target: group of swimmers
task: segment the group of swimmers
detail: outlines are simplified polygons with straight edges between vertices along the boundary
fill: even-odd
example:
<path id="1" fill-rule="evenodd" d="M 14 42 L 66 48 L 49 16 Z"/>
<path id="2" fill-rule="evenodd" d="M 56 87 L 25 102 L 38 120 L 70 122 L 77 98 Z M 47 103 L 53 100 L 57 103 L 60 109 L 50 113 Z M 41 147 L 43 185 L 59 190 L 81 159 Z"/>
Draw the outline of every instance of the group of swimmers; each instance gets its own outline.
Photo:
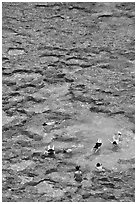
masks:
<path id="1" fill-rule="evenodd" d="M 112 144 L 114 148 L 117 147 L 119 147 L 119 143 L 121 139 L 121 132 L 118 131 L 117 135 L 118 136 L 114 135 L 111 142 L 109 139 L 108 139 L 111 144 Z M 80 168 L 80 166 L 76 166 L 75 168 L 74 179 L 79 182 L 83 181 L 82 180 L 82 172 Z M 93 147 L 92 150 L 94 154 L 98 152 L 102 146 L 103 144 L 101 139 L 98 139 L 96 143 Z M 53 144 L 52 148 L 49 144 L 48 149 L 48 150 L 43 153 L 46 154 L 49 156 L 55 156 L 55 149 Z M 95 166 L 96 170 L 100 171 L 104 171 L 103 167 L 101 163 L 97 163 Z M 63 150 L 63 153 L 69 153 L 73 151 L 70 149 L 66 149 L 68 150 Z"/>
<path id="2" fill-rule="evenodd" d="M 117 136 L 114 135 L 112 139 L 114 140 L 111 141 L 108 139 L 111 144 L 112 144 L 114 148 L 118 148 L 119 147 L 119 143 L 121 139 L 121 132 L 118 131 L 118 132 Z M 76 166 L 75 170 L 74 177 L 76 181 L 81 182 L 82 180 L 82 172 L 80 168 L 80 166 Z M 97 153 L 100 149 L 102 145 L 103 144 L 101 139 L 98 139 L 92 150 L 94 153 Z M 101 163 L 97 163 L 95 166 L 96 170 L 99 171 L 105 171 Z"/>

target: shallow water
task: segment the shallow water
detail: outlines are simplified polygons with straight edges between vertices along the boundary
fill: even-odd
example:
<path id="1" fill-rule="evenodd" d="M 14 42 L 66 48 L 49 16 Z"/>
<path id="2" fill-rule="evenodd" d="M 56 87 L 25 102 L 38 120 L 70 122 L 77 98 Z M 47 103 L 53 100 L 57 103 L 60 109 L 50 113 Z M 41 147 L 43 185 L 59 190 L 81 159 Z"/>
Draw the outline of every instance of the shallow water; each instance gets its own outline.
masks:
<path id="1" fill-rule="evenodd" d="M 134 15 L 134 3 L 68 3 L 16 3 L 4 2 L 3 7 L 3 53 L 2 57 L 3 67 L 3 98 L 2 127 L 3 151 L 2 155 L 3 161 L 3 202 L 52 202 L 56 201 L 85 202 L 131 202 L 135 201 L 135 116 L 134 98 L 135 94 L 134 67 Z M 122 132 L 119 148 L 114 149 L 109 142 L 118 131 Z M 81 183 L 74 180 L 75 165 L 80 165 L 83 178 Z M 101 150 L 94 155 L 91 150 L 99 137 L 103 143 Z M 56 154 L 52 157 L 45 156 L 44 152 L 49 144 L 54 145 Z M 98 172 L 95 168 L 97 162 L 103 163 L 104 172 Z"/>

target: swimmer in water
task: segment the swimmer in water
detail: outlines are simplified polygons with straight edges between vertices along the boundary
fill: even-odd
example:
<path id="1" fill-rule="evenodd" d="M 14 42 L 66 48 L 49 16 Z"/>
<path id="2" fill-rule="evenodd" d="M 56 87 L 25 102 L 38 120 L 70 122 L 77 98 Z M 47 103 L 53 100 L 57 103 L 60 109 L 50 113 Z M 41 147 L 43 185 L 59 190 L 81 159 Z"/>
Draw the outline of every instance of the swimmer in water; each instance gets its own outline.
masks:
<path id="1" fill-rule="evenodd" d="M 103 168 L 101 163 L 97 163 L 95 167 L 97 171 L 105 171 Z"/>
<path id="2" fill-rule="evenodd" d="M 119 143 L 120 143 L 121 133 L 122 132 L 118 132 L 118 136 L 117 139 L 115 135 L 113 136 L 113 140 L 111 141 L 108 139 L 113 146 L 114 147 L 118 147 Z"/>
<path id="3" fill-rule="evenodd" d="M 94 147 L 93 148 L 94 153 L 96 153 L 99 149 L 100 151 L 100 149 L 102 145 L 103 144 L 101 139 L 98 139 Z"/>
<path id="4" fill-rule="evenodd" d="M 117 134 L 118 134 L 119 141 L 122 141 L 122 134 L 119 130 Z"/>
<path id="5" fill-rule="evenodd" d="M 72 153 L 72 149 L 63 149 L 63 153 Z"/>
<path id="6" fill-rule="evenodd" d="M 48 146 L 48 150 L 47 150 L 43 153 L 46 154 L 49 156 L 54 156 L 55 154 L 54 144 L 52 148 L 49 144 Z"/>
<path id="7" fill-rule="evenodd" d="M 77 182 L 81 182 L 82 180 L 82 171 L 80 170 L 80 166 L 76 166 L 75 170 L 76 168 L 76 170 L 74 174 L 74 178 Z"/>

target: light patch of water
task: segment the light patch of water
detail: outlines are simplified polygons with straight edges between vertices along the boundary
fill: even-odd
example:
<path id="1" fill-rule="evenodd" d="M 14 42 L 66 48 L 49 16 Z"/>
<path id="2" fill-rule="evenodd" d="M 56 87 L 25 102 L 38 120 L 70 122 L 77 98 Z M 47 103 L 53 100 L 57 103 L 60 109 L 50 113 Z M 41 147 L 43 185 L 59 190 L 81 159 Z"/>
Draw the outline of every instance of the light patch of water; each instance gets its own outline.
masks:
<path id="1" fill-rule="evenodd" d="M 22 161 L 22 162 L 11 165 L 11 169 L 15 171 L 21 171 L 25 169 L 29 166 L 35 165 L 34 164 L 34 162 L 32 161 Z"/>
<path id="2" fill-rule="evenodd" d="M 114 118 L 109 118 L 102 114 L 96 114 L 90 113 L 92 114 L 86 113 L 88 114 L 81 114 L 78 121 L 72 126 L 67 127 L 66 130 L 68 134 L 72 135 L 77 136 L 78 140 L 82 146 L 82 148 L 76 153 L 78 154 L 74 154 L 70 160 L 78 165 L 82 165 L 83 166 L 87 165 L 92 169 L 96 168 L 95 167 L 96 163 L 101 162 L 105 168 L 110 169 L 117 169 L 116 165 L 119 159 L 129 159 L 134 158 L 135 154 L 134 140 L 133 139 L 134 136 L 130 129 L 130 125 L 123 117 L 123 120 L 119 120 Z M 111 140 L 113 135 L 118 132 L 116 131 L 121 131 L 122 133 L 122 141 L 120 142 L 119 149 L 116 151 L 113 150 L 113 147 L 108 140 L 109 139 Z M 103 144 L 100 152 L 99 153 L 94 155 L 91 151 L 98 138 L 102 139 Z M 71 144 L 72 146 L 76 144 Z"/>

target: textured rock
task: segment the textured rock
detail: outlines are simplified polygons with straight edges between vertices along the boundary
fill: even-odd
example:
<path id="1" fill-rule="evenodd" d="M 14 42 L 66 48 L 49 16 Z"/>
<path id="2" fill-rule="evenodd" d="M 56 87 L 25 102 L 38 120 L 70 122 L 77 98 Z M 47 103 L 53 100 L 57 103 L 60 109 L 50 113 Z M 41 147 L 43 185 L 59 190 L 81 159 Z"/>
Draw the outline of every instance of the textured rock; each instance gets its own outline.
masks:
<path id="1" fill-rule="evenodd" d="M 21 55 L 25 53 L 24 49 L 20 48 L 10 48 L 8 52 L 8 54 L 12 56 L 17 55 Z"/>
<path id="2" fill-rule="evenodd" d="M 49 197 L 53 198 L 54 199 L 55 198 L 62 197 L 64 194 L 62 190 L 56 189 L 55 189 L 53 185 L 48 183 L 45 181 L 43 182 L 42 182 L 36 186 L 37 189 L 39 194 L 45 194 Z"/>
<path id="3" fill-rule="evenodd" d="M 21 171 L 34 164 L 34 162 L 32 161 L 22 161 L 22 162 L 15 164 L 11 165 L 11 169 L 15 171 Z"/>
<path id="4" fill-rule="evenodd" d="M 9 123 L 13 121 L 14 119 L 14 117 L 8 117 L 4 111 L 2 111 L 2 125 L 8 124 Z"/>

